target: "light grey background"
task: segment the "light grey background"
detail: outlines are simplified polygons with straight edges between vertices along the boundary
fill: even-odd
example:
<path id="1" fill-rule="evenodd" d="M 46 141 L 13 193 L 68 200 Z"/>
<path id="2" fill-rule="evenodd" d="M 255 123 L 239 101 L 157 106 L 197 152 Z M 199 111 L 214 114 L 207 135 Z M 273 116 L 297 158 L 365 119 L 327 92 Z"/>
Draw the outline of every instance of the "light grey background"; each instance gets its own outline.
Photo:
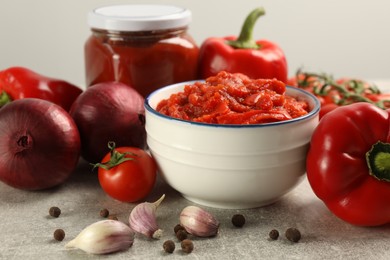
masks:
<path id="1" fill-rule="evenodd" d="M 193 19 L 189 31 L 199 45 L 209 36 L 237 35 L 246 16 L 256 6 L 264 6 L 268 14 L 259 20 L 255 28 L 255 38 L 265 38 L 278 43 L 284 50 L 288 60 L 290 77 L 300 67 L 311 71 L 331 73 L 336 76 L 360 77 L 369 80 L 390 78 L 389 60 L 390 56 L 390 0 L 262 0 L 244 0 L 238 1 L 216 0 L 152 0 L 146 1 L 138 0 L 33 0 L 0 0 L 0 69 L 15 66 L 25 66 L 43 74 L 64 79 L 76 84 L 84 84 L 84 68 L 83 45 L 90 32 L 86 21 L 88 10 L 104 5 L 123 3 L 158 3 L 171 4 L 188 7 L 193 13 Z"/>

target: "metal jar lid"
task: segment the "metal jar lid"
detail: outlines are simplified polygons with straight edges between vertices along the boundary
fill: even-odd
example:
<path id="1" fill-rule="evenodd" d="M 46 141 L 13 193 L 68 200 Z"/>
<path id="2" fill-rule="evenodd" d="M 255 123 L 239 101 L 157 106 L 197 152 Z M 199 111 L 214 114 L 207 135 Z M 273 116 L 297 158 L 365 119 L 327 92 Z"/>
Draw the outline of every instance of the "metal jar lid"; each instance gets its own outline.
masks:
<path id="1" fill-rule="evenodd" d="M 141 31 L 160 30 L 183 27 L 188 26 L 191 20 L 191 11 L 185 8 L 168 5 L 150 5 L 147 4 L 143 5 L 116 5 L 100 7 L 93 10 L 88 14 L 88 23 L 91 28 L 107 30 L 122 31 Z"/>

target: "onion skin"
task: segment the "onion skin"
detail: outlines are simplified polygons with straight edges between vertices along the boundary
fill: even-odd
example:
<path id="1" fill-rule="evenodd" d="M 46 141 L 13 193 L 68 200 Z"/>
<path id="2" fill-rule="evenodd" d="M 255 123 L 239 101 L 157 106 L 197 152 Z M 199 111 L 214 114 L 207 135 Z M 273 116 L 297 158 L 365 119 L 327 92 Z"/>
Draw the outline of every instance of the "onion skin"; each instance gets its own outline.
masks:
<path id="1" fill-rule="evenodd" d="M 77 127 L 70 115 L 60 106 L 46 100 L 31 98 L 23 98 L 25 99 L 16 100 L 6 105 L 0 109 L 0 180 L 12 187 L 25 190 L 40 190 L 50 188 L 63 183 L 74 171 L 78 163 L 80 155 L 80 138 Z"/>
<path id="2" fill-rule="evenodd" d="M 134 89 L 129 86 L 119 82 L 106 82 L 96 84 L 87 88 L 75 101 L 70 110 L 70 114 L 76 123 L 80 133 L 81 141 L 81 155 L 87 162 L 94 163 L 100 162 L 109 151 L 108 142 L 115 142 L 117 147 L 129 146 L 144 149 L 146 144 L 144 98 Z"/>

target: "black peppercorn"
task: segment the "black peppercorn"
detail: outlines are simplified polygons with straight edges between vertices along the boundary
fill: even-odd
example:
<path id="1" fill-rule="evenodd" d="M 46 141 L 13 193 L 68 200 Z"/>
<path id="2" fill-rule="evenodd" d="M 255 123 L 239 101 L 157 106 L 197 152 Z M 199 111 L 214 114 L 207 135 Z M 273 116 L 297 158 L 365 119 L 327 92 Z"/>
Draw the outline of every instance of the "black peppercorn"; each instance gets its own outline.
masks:
<path id="1" fill-rule="evenodd" d="M 179 241 L 184 241 L 182 240 L 187 239 L 188 235 L 188 233 L 183 229 L 181 229 L 176 232 L 176 237 L 177 237 Z"/>
<path id="2" fill-rule="evenodd" d="M 277 240 L 279 236 L 279 232 L 276 230 L 274 229 L 270 231 L 269 236 L 272 240 Z"/>
<path id="3" fill-rule="evenodd" d="M 301 234 L 299 230 L 295 228 L 288 228 L 285 233 L 286 238 L 291 241 L 294 242 L 298 242 L 301 238 Z"/>
<path id="4" fill-rule="evenodd" d="M 181 224 L 177 224 L 174 228 L 174 232 L 175 234 L 180 230 L 185 230 L 183 226 Z"/>
<path id="5" fill-rule="evenodd" d="M 107 218 L 109 215 L 109 211 L 108 210 L 104 208 L 105 209 L 101 209 L 100 212 L 100 216 L 104 218 Z"/>
<path id="6" fill-rule="evenodd" d="M 245 223 L 245 217 L 241 214 L 235 214 L 234 216 L 233 214 L 232 220 L 232 224 L 236 227 L 243 227 Z"/>
<path id="7" fill-rule="evenodd" d="M 187 253 L 191 253 L 193 251 L 194 247 L 193 242 L 189 239 L 184 239 L 181 243 L 181 247 L 183 251 L 183 252 Z"/>
<path id="8" fill-rule="evenodd" d="M 64 239 L 65 235 L 65 233 L 63 229 L 57 229 L 55 230 L 53 235 L 55 240 L 60 241 L 62 241 Z"/>
<path id="9" fill-rule="evenodd" d="M 175 249 L 175 243 L 171 240 L 166 240 L 163 244 L 163 248 L 165 252 L 169 253 L 173 253 Z"/>
<path id="10" fill-rule="evenodd" d="M 49 211 L 49 215 L 56 218 L 60 216 L 61 212 L 60 208 L 54 206 L 50 208 Z"/>

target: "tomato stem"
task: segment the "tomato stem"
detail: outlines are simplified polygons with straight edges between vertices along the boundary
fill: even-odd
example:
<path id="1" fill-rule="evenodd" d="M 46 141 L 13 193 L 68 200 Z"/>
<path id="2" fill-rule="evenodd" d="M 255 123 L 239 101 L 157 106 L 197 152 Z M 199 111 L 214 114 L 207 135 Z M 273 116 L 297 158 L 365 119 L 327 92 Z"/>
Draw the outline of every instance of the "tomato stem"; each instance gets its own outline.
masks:
<path id="1" fill-rule="evenodd" d="M 255 9 L 249 14 L 245 20 L 243 25 L 239 36 L 236 40 L 232 41 L 227 41 L 226 43 L 231 46 L 235 48 L 242 49 L 259 49 L 260 47 L 253 38 L 253 30 L 256 22 L 259 17 L 264 15 L 266 13 L 265 12 L 264 8 L 260 7 Z"/>
<path id="2" fill-rule="evenodd" d="M 108 147 L 110 150 L 110 160 L 106 162 L 93 164 L 93 169 L 97 168 L 95 167 L 100 167 L 106 170 L 108 170 L 116 166 L 117 166 L 126 161 L 135 160 L 135 159 L 130 157 L 126 157 L 127 155 L 138 156 L 134 153 L 129 152 L 121 153 L 116 150 L 115 149 L 115 142 L 110 141 L 109 143 L 108 141 Z"/>
<path id="3" fill-rule="evenodd" d="M 390 182 L 390 143 L 384 143 L 379 141 L 374 144 L 370 150 L 366 154 L 366 159 L 369 170 L 370 175 L 377 179 L 381 181 L 385 181 Z"/>

